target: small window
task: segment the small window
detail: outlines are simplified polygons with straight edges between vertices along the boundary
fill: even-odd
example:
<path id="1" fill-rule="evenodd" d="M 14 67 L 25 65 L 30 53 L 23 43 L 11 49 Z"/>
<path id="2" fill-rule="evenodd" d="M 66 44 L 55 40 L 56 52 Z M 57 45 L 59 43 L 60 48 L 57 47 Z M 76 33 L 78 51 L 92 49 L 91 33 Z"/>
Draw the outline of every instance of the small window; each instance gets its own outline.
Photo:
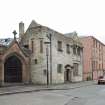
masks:
<path id="1" fill-rule="evenodd" d="M 92 70 L 95 70 L 95 61 L 92 61 Z"/>
<path id="2" fill-rule="evenodd" d="M 43 73 L 46 77 L 47 73 L 47 70 L 45 69 L 44 68 Z"/>
<path id="3" fill-rule="evenodd" d="M 96 49 L 98 44 L 98 43 L 96 39 Z"/>
<path id="4" fill-rule="evenodd" d="M 37 59 L 33 60 L 35 61 L 35 64 L 39 64 L 38 63 Z"/>
<path id="5" fill-rule="evenodd" d="M 66 46 L 66 51 L 69 55 L 70 53 L 70 45 L 68 43 Z"/>
<path id="6" fill-rule="evenodd" d="M 62 49 L 62 42 L 60 41 L 58 41 L 58 51 L 62 51 L 60 52 L 64 51 Z"/>
<path id="7" fill-rule="evenodd" d="M 40 40 L 40 53 L 43 53 L 43 40 Z"/>
<path id="8" fill-rule="evenodd" d="M 28 49 L 29 47 L 29 45 L 24 45 L 24 47 Z"/>
<path id="9" fill-rule="evenodd" d="M 101 64 L 99 64 L 99 71 L 101 68 Z"/>
<path id="10" fill-rule="evenodd" d="M 34 42 L 35 41 L 31 40 L 31 46 L 32 54 L 34 51 Z"/>
<path id="11" fill-rule="evenodd" d="M 93 46 L 95 49 L 95 39 L 93 39 Z"/>
<path id="12" fill-rule="evenodd" d="M 62 73 L 62 64 L 58 64 L 57 67 L 57 71 L 58 73 Z"/>

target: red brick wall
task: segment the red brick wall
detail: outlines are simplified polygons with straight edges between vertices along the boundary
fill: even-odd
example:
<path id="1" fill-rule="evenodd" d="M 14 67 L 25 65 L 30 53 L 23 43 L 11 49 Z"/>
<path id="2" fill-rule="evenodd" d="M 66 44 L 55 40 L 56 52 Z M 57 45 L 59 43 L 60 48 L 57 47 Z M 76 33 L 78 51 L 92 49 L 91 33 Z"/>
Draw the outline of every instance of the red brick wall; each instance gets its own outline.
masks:
<path id="1" fill-rule="evenodd" d="M 98 79 L 99 76 L 103 75 L 103 69 L 105 70 L 105 47 L 103 43 L 102 43 L 97 39 L 91 36 L 89 36 L 87 37 L 81 38 L 81 42 L 82 42 L 84 47 L 83 52 L 83 79 L 86 80 L 88 76 L 91 76 L 94 80 Z M 94 60 L 95 62 L 94 66 L 93 64 L 92 66 Z M 103 67 L 102 66 L 103 63 Z"/>
<path id="2" fill-rule="evenodd" d="M 92 73 L 91 68 L 91 59 L 92 47 L 92 43 L 93 45 L 91 37 L 85 37 L 87 38 L 82 38 L 81 41 L 83 45 L 84 49 L 83 47 L 83 79 L 86 80 L 88 76 L 91 76 L 91 71 Z"/>

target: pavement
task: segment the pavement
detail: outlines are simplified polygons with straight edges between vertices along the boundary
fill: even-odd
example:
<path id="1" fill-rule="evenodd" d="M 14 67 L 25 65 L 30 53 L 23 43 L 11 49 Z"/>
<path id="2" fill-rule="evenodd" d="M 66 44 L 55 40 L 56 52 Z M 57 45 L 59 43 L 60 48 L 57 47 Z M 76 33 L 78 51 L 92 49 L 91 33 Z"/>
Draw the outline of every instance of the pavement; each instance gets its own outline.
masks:
<path id="1" fill-rule="evenodd" d="M 55 90 L 67 90 L 72 89 L 79 88 L 87 86 L 96 85 L 96 81 L 81 81 L 83 82 L 71 83 L 60 84 L 54 85 L 48 85 L 50 86 L 42 85 L 18 85 L 10 86 L 0 87 L 0 96 L 5 95 L 16 94 L 21 93 L 36 92 L 40 91 Z"/>

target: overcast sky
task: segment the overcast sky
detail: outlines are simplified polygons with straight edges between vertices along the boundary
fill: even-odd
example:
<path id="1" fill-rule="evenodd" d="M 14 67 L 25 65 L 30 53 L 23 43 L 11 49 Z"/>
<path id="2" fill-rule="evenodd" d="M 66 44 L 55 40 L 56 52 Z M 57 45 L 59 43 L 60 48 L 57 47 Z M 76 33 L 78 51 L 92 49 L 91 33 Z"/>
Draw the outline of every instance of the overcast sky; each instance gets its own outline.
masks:
<path id="1" fill-rule="evenodd" d="M 32 20 L 34 20 L 40 24 L 47 26 L 59 32 L 63 33 L 67 33 L 75 31 L 77 31 L 78 35 L 86 35 L 90 36 L 90 35 L 94 36 L 100 40 L 105 43 L 105 0 L 0 0 L 0 38 L 13 37 L 12 33 L 14 29 L 18 32 L 18 24 L 21 20 L 22 21 L 25 23 L 25 31 L 26 29 Z"/>

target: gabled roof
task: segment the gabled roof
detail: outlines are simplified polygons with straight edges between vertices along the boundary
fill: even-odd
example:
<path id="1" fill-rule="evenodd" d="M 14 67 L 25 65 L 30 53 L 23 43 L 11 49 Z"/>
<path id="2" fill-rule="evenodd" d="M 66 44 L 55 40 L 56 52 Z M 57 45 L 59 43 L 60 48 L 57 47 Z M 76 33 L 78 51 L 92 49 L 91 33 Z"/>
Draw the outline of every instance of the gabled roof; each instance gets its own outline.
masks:
<path id="1" fill-rule="evenodd" d="M 63 36 L 63 37 L 72 39 L 74 42 L 79 44 L 80 46 L 82 44 L 76 32 L 77 31 L 75 31 L 71 33 L 63 34 L 56 31 L 50 28 L 39 24 L 34 20 L 33 19 L 27 30 L 26 29 L 26 34 L 28 29 L 32 29 L 41 28 L 41 29 L 46 28 L 48 30 L 55 31 L 53 32 L 58 33 Z M 25 39 L 25 34 L 24 37 Z"/>
<path id="2" fill-rule="evenodd" d="M 25 48 L 19 44 L 17 40 L 13 39 L 9 44 L 5 46 L 7 48 L 3 50 L 5 50 L 5 52 L 8 51 L 9 47 L 10 49 L 14 44 L 18 44 L 17 45 L 23 53 L 25 56 L 29 57 L 31 53 L 31 51 L 29 49 Z M 3 46 L 4 46 L 4 45 L 3 44 Z"/>
<path id="3" fill-rule="evenodd" d="M 41 25 L 39 24 L 34 20 L 32 20 L 32 21 L 28 28 L 33 28 Z"/>
<path id="4" fill-rule="evenodd" d="M 82 44 L 79 37 L 78 36 L 76 31 L 75 31 L 71 33 L 63 34 L 67 37 L 72 38 L 75 42 L 76 43 L 80 44 L 82 47 Z"/>

